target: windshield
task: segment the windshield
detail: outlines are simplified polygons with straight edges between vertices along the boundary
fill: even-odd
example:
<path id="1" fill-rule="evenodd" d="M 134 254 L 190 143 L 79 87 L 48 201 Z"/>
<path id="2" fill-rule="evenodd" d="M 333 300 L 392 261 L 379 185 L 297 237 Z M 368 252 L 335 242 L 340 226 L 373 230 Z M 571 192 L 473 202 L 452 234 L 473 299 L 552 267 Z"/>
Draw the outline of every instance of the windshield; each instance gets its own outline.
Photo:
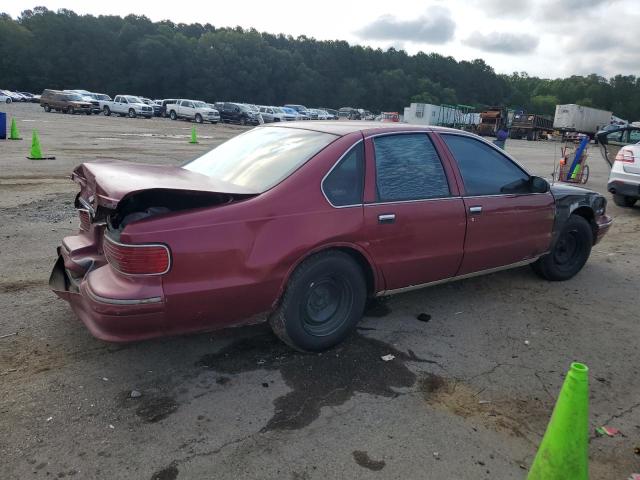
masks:
<path id="1" fill-rule="evenodd" d="M 129 103 L 144 103 L 139 97 L 131 96 L 125 96 L 125 97 Z"/>
<path id="2" fill-rule="evenodd" d="M 77 94 L 66 94 L 65 96 L 67 100 L 76 101 L 83 101 L 83 99 L 81 95 Z"/>
<path id="3" fill-rule="evenodd" d="M 193 103 L 196 108 L 208 108 L 208 105 L 204 102 L 198 101 L 194 101 Z"/>
<path id="4" fill-rule="evenodd" d="M 111 99 L 112 98 L 105 94 L 98 94 L 96 95 L 98 100 L 103 100 L 110 101 Z"/>
<path id="5" fill-rule="evenodd" d="M 337 136 L 325 133 L 291 128 L 261 127 L 252 130 L 229 140 L 195 160 L 183 166 L 183 168 L 198 173 L 261 193 L 281 182 L 323 148 L 333 141 Z"/>

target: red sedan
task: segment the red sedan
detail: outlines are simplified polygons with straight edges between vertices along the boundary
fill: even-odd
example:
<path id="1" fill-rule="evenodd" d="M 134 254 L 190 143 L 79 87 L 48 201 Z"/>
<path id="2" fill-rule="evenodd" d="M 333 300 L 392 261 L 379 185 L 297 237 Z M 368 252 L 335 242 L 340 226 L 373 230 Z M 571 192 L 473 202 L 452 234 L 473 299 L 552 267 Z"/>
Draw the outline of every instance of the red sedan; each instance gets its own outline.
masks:
<path id="1" fill-rule="evenodd" d="M 561 184 L 550 186 L 544 179 L 529 175 L 515 160 L 478 136 L 451 129 L 375 123 L 331 122 L 274 124 L 258 127 L 234 138 L 181 167 L 145 165 L 113 161 L 88 162 L 75 169 L 71 178 L 81 186 L 76 201 L 80 219 L 79 234 L 64 238 L 50 281 L 52 289 L 69 304 L 95 337 L 110 341 L 127 341 L 227 327 L 267 318 L 277 334 L 295 349 L 313 351 L 329 348 L 345 338 L 362 316 L 366 299 L 527 264 L 547 280 L 567 280 L 579 272 L 589 257 L 592 246 L 606 233 L 612 220 L 605 214 L 606 199 L 593 191 Z"/>

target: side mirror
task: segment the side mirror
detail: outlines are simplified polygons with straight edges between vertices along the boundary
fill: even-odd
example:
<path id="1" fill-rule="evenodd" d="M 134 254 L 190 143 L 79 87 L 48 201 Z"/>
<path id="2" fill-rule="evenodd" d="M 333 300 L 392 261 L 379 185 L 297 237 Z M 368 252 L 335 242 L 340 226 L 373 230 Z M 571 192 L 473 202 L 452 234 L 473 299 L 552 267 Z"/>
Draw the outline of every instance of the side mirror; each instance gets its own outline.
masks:
<path id="1" fill-rule="evenodd" d="M 532 193 L 545 193 L 549 191 L 550 187 L 549 183 L 543 178 L 535 176 L 531 176 L 530 179 L 530 189 Z"/>

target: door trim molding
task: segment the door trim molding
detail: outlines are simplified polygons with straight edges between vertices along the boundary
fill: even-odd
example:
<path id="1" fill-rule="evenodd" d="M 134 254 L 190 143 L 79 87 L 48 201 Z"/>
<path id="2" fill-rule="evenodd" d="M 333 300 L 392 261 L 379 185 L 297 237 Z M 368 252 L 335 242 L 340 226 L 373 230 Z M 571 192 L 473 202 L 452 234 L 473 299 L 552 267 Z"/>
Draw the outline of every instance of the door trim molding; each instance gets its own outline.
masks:
<path id="1" fill-rule="evenodd" d="M 376 297 L 388 296 L 394 294 L 407 292 L 450 282 L 498 272 L 527 265 L 534 262 L 544 255 L 545 255 L 549 252 L 545 252 L 532 258 L 506 265 L 483 270 L 462 275 L 455 276 L 430 282 L 389 290 L 384 290 L 376 293 Z"/>

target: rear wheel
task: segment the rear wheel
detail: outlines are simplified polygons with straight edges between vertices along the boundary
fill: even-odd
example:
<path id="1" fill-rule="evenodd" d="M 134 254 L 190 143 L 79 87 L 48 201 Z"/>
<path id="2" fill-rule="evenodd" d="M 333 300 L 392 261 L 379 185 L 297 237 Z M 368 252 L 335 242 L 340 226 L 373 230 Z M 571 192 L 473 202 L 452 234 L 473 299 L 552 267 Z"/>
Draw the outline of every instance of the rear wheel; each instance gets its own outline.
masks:
<path id="1" fill-rule="evenodd" d="M 584 166 L 581 173 L 581 182 L 582 184 L 586 184 L 588 180 L 589 176 L 589 167 L 588 165 L 584 165 Z"/>
<path id="2" fill-rule="evenodd" d="M 286 343 L 297 350 L 306 351 L 319 351 L 327 349 L 343 341 L 352 331 L 362 316 L 367 298 L 366 284 L 361 267 L 348 255 L 338 251 L 327 251 L 316 254 L 304 261 L 292 274 L 280 304 L 274 313 L 269 317 L 269 323 L 276 334 Z"/>
<path id="3" fill-rule="evenodd" d="M 550 253 L 542 257 L 531 265 L 534 270 L 539 276 L 552 281 L 561 281 L 570 279 L 581 270 L 589 257 L 593 243 L 593 232 L 587 220 L 577 215 L 571 215 L 567 221 L 551 249 Z"/>
<path id="4" fill-rule="evenodd" d="M 128 111 L 128 117 L 130 118 L 134 118 L 136 117 L 136 113 L 134 109 L 132 108 L 131 107 Z"/>
<path id="5" fill-rule="evenodd" d="M 636 204 L 637 198 L 616 194 L 613 195 L 614 203 L 618 206 L 628 208 L 632 207 Z"/>

